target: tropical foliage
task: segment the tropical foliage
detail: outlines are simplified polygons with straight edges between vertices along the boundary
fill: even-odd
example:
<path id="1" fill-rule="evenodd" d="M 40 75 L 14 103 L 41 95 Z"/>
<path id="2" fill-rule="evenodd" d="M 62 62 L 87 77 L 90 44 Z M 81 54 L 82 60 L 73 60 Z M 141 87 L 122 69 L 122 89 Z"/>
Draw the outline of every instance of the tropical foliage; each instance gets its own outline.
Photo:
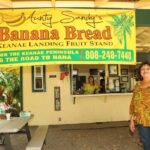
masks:
<path id="1" fill-rule="evenodd" d="M 20 76 L 14 73 L 7 71 L 3 70 L 5 71 L 0 71 L 0 102 L 4 102 L 6 105 L 10 105 L 12 109 L 12 113 L 14 113 L 11 115 L 17 115 L 19 113 L 20 107 L 20 98 L 21 94 L 20 85 Z"/>

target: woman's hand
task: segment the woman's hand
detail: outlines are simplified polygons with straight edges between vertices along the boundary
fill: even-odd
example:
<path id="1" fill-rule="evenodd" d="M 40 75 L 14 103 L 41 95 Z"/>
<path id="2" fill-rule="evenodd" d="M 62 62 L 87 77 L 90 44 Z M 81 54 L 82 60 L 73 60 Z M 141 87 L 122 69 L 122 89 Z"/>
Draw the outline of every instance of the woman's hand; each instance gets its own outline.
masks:
<path id="1" fill-rule="evenodd" d="M 129 127 L 131 132 L 134 133 L 135 131 L 135 125 L 133 117 L 131 117 L 130 122 L 130 123 Z"/>

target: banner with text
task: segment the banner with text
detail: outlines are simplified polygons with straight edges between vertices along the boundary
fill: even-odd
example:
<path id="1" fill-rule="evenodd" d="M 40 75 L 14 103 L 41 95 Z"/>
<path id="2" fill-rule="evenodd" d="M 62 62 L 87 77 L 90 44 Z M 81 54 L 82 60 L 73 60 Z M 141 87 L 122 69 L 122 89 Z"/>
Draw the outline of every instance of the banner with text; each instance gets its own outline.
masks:
<path id="1" fill-rule="evenodd" d="M 136 43 L 135 36 L 136 38 L 135 27 L 135 10 L 129 10 L 87 9 L 80 9 L 58 8 L 40 8 L 38 9 L 24 9 L 0 10 L 0 66 L 25 65 L 48 64 L 116 64 L 135 64 L 136 60 Z"/>

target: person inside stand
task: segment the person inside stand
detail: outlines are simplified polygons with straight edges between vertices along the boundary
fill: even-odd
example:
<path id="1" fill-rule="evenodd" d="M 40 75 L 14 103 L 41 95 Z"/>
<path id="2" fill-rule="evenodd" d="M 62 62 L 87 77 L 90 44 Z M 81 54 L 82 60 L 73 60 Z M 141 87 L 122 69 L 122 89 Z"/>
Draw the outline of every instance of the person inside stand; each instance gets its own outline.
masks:
<path id="1" fill-rule="evenodd" d="M 89 76 L 88 79 L 88 83 L 84 83 L 83 86 L 84 95 L 85 94 L 93 94 L 97 93 L 98 89 L 99 89 L 98 84 L 95 84 L 94 79 L 94 77 L 93 76 Z"/>
<path id="2" fill-rule="evenodd" d="M 146 61 L 141 64 L 139 68 L 140 81 L 137 82 L 134 88 L 133 95 L 130 105 L 130 123 L 129 127 L 132 133 L 136 132 L 135 131 L 135 122 L 137 126 L 139 131 L 140 138 L 143 144 L 144 148 L 144 150 L 150 150 L 150 62 Z"/>
<path id="3" fill-rule="evenodd" d="M 98 92 L 102 93 L 105 93 L 105 79 L 101 79 L 100 82 L 100 91 Z"/>
<path id="4" fill-rule="evenodd" d="M 76 88 L 77 90 L 82 89 L 83 85 L 85 82 L 83 81 L 82 80 L 80 76 L 77 76 Z"/>

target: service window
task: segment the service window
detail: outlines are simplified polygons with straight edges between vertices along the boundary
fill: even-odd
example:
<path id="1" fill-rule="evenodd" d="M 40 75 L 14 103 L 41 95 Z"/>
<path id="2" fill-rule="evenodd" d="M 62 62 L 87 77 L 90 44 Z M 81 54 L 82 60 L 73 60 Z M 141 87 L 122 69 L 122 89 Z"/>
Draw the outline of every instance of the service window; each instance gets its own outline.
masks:
<path id="1" fill-rule="evenodd" d="M 94 84 L 98 86 L 99 87 L 98 91 L 97 91 L 91 94 L 101 93 L 105 93 L 105 65 L 97 65 L 93 64 L 89 65 L 90 64 L 85 65 L 75 64 L 73 66 L 72 64 L 71 71 L 72 71 L 71 74 L 71 85 L 72 83 L 71 88 L 72 86 L 71 93 L 74 95 L 82 94 L 86 94 L 85 91 L 84 87 L 86 86 L 83 86 L 89 83 L 89 76 L 92 76 L 94 81 Z"/>

